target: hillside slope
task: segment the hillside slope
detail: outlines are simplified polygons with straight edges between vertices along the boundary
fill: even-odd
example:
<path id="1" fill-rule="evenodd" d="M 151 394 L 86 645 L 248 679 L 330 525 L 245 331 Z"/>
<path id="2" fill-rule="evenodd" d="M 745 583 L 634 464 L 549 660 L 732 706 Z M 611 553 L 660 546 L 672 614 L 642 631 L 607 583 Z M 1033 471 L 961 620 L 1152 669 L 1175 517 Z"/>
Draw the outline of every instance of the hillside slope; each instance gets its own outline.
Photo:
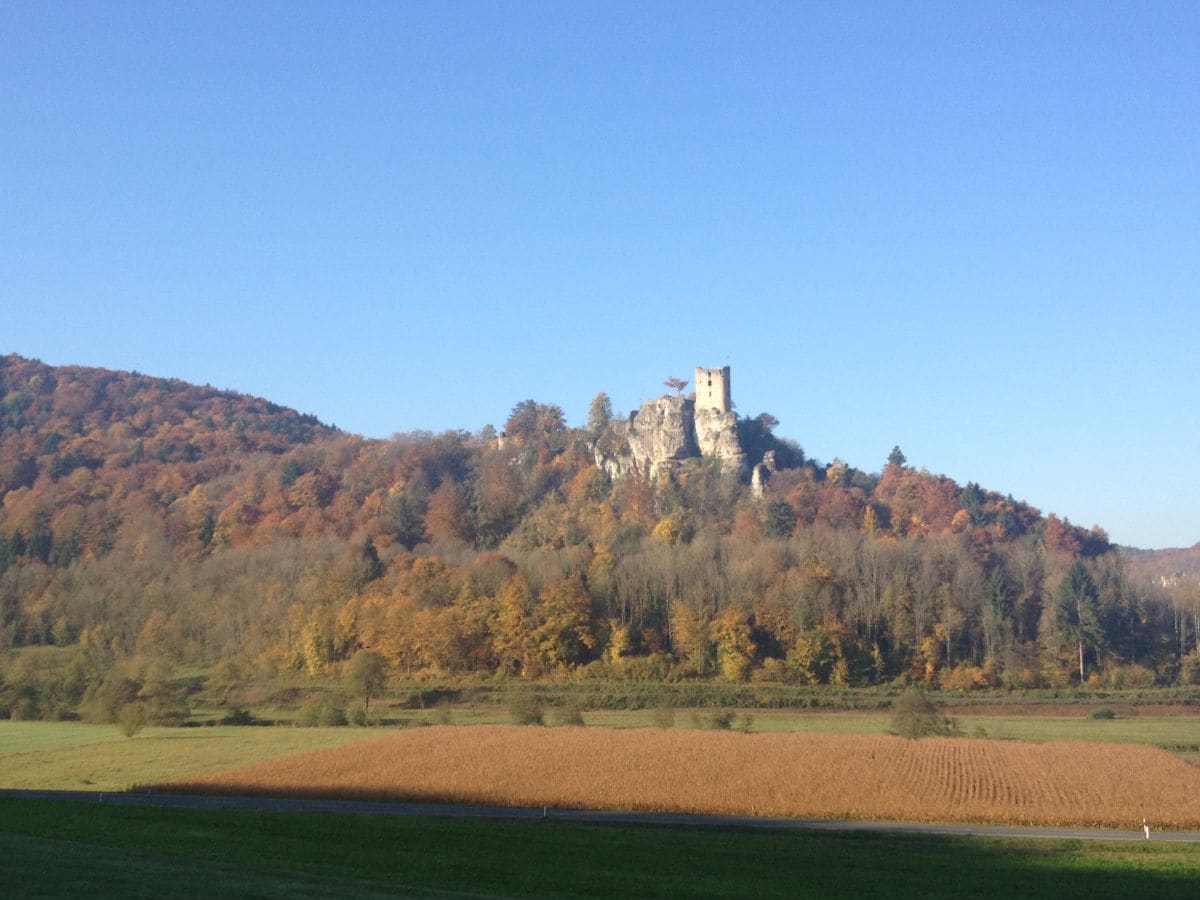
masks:
<path id="1" fill-rule="evenodd" d="M 596 448 L 620 441 L 602 421 L 591 430 L 567 428 L 560 408 L 530 400 L 515 404 L 503 441 L 488 432 L 411 433 L 384 442 L 348 435 L 263 400 L 136 374 L 41 364 L 11 355 L 0 360 L 0 652 L 52 645 L 88 676 L 63 686 L 63 672 L 18 674 L 54 710 L 80 703 L 81 679 L 95 683 L 145 660 L 231 665 L 240 670 L 334 672 L 360 648 L 377 649 L 395 671 L 471 672 L 523 677 L 575 673 L 624 678 L 703 677 L 868 685 L 900 678 L 958 687 L 1173 681 L 1193 678 L 1196 615 L 1129 577 L 1102 530 L 1084 530 L 1003 495 L 904 465 L 898 451 L 879 475 L 809 460 L 789 441 L 789 463 L 772 476 L 761 499 L 713 460 L 686 460 L 652 480 L 634 471 L 614 480 L 596 465 Z M 737 423 L 761 448 L 774 441 L 766 415 Z"/>

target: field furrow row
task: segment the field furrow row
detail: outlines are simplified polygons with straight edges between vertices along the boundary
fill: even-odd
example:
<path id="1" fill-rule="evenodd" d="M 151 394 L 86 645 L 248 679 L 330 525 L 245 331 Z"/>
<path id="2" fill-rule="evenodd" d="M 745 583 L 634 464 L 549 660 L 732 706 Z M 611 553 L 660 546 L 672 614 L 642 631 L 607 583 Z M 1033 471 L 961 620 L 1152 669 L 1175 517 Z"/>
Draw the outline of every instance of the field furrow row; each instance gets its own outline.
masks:
<path id="1" fill-rule="evenodd" d="M 1144 815 L 1163 826 L 1200 828 L 1200 810 L 1191 798 L 1200 795 L 1200 771 L 1162 751 L 1143 746 L 1074 742 L 1037 743 L 944 738 L 910 741 L 895 737 L 815 734 L 742 734 L 673 730 L 543 729 L 506 726 L 461 728 L 437 726 L 237 769 L 175 785 L 187 790 L 360 797 L 529 806 L 577 807 L 801 817 L 970 821 L 1134 827 Z"/>

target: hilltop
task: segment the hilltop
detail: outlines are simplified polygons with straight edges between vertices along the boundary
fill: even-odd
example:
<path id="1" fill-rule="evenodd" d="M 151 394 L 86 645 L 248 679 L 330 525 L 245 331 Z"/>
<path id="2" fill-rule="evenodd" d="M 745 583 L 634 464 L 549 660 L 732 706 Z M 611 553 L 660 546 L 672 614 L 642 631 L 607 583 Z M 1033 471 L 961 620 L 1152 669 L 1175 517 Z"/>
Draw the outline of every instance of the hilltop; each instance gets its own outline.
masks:
<path id="1" fill-rule="evenodd" d="M 878 474 L 806 458 L 798 443 L 774 436 L 774 417 L 738 418 L 725 399 L 701 404 L 709 433 L 660 458 L 629 443 L 661 447 L 637 418 L 617 416 L 600 393 L 587 428 L 569 429 L 559 406 L 528 400 L 516 403 L 501 435 L 491 432 L 407 433 L 388 440 L 364 440 L 262 399 L 138 374 L 42 364 L 11 355 L 0 360 L 0 646 L 9 660 L 0 709 L 49 716 L 87 704 L 108 709 L 147 685 L 147 664 L 222 666 L 227 680 L 268 672 L 332 673 L 362 649 L 375 650 L 394 672 L 516 677 L 699 678 L 861 685 L 900 680 L 963 688 L 1171 682 L 1194 677 L 1194 631 L 1180 634 L 1174 599 L 1131 577 L 1102 530 L 1081 528 L 999 493 L 911 467 L 896 447 Z M 696 428 L 695 400 L 651 401 Z M 53 665 L 27 662 L 34 647 L 58 648 Z"/>

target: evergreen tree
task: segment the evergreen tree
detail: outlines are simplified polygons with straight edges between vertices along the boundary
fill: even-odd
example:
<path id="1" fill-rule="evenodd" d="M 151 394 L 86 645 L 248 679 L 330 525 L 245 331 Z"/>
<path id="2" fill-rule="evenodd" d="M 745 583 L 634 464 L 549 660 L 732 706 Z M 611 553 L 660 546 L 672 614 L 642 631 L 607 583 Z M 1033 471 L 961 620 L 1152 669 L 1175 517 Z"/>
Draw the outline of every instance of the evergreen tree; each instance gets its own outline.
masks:
<path id="1" fill-rule="evenodd" d="M 985 524 L 985 516 L 983 508 L 985 496 L 979 485 L 974 482 L 968 482 L 961 492 L 961 505 L 970 515 L 972 524 L 978 527 Z"/>
<path id="2" fill-rule="evenodd" d="M 787 502 L 778 500 L 769 502 L 767 509 L 764 530 L 768 537 L 785 538 L 791 535 L 795 527 L 796 517 L 794 509 Z"/>
<path id="3" fill-rule="evenodd" d="M 985 587 L 985 603 L 984 636 L 987 655 L 994 656 L 1012 635 L 1013 602 L 1002 565 L 995 565 Z"/>
<path id="4" fill-rule="evenodd" d="M 1101 649 L 1105 643 L 1099 615 L 1099 592 L 1091 574 L 1081 561 L 1076 561 L 1065 575 L 1059 586 L 1056 597 L 1058 624 L 1065 634 L 1077 645 L 1080 682 L 1084 680 L 1084 645 L 1090 646 L 1095 650 Z"/>

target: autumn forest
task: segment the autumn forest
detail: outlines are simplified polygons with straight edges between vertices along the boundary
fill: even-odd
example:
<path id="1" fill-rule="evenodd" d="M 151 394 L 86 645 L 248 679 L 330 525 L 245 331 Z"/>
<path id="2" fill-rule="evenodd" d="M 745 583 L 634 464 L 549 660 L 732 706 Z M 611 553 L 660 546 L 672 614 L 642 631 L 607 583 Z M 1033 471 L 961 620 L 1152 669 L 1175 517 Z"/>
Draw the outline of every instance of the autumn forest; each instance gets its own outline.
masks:
<path id="1" fill-rule="evenodd" d="M 1084 529 L 1003 494 L 909 466 L 900 448 L 881 448 L 879 473 L 808 459 L 797 443 L 775 436 L 772 416 L 739 419 L 738 433 L 756 458 L 773 449 L 780 464 L 761 496 L 714 460 L 695 460 L 648 477 L 636 473 L 615 479 L 597 466 L 595 448 L 615 440 L 611 404 L 598 394 L 585 428 L 569 428 L 559 406 L 519 401 L 497 432 L 401 433 L 388 440 L 364 439 L 257 398 L 139 374 L 45 364 L 9 355 L 0 366 L 0 714 L 50 717 L 119 705 L 114 675 L 153 665 L 192 666 L 217 681 L 289 673 L 317 678 L 336 674 L 360 649 L 375 649 L 395 676 L 670 681 L 692 679 L 844 686 L 915 683 L 957 692 L 983 688 L 1130 687 L 1200 683 L 1200 591 L 1152 576 L 1097 528 Z"/>

